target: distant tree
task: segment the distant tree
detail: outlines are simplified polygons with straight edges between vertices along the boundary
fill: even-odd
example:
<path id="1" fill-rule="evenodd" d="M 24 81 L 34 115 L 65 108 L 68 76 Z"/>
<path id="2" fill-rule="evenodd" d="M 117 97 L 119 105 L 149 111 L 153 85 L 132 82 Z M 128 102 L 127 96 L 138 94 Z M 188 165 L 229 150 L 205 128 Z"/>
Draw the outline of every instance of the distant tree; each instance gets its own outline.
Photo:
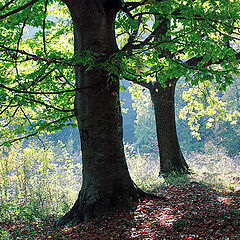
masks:
<path id="1" fill-rule="evenodd" d="M 129 209 L 134 201 L 144 194 L 131 180 L 127 167 L 123 149 L 122 136 L 122 119 L 119 98 L 119 78 L 123 76 L 137 79 L 139 76 L 143 80 L 154 75 L 157 81 L 153 85 L 158 91 L 160 85 L 170 89 L 176 79 L 182 75 L 191 76 L 195 74 L 196 82 L 201 77 L 214 76 L 223 88 L 231 82 L 230 73 L 235 71 L 238 56 L 232 48 L 227 47 L 226 41 L 234 40 L 233 26 L 238 26 L 239 8 L 238 2 L 224 1 L 188 1 L 157 1 L 124 2 L 117 0 L 32 0 L 27 2 L 2 0 L 0 7 L 1 32 L 0 39 L 0 78 L 1 124 L 0 128 L 1 144 L 9 144 L 15 141 L 33 136 L 40 136 L 42 132 L 53 132 L 69 125 L 73 125 L 72 118 L 76 120 L 80 132 L 83 168 L 83 182 L 81 191 L 72 209 L 58 221 L 58 225 L 69 223 L 75 223 L 97 217 L 112 212 L 114 208 Z M 114 27 L 119 37 L 130 32 L 128 40 L 117 46 Z M 28 37 L 25 30 L 31 26 L 35 32 L 34 37 Z M 210 67 L 210 63 L 221 63 L 219 72 Z M 161 33 L 166 23 L 170 26 L 166 33 L 167 39 Z M 188 63 L 181 62 L 186 54 L 184 50 L 188 50 Z M 150 18 L 159 16 L 155 24 L 150 24 Z M 202 70 L 202 63 L 209 67 Z M 172 39 L 167 36 L 170 30 Z M 141 75 L 143 66 L 146 71 Z M 69 11 L 73 25 L 69 20 Z M 219 39 L 216 45 L 215 36 Z M 57 21 L 51 21 L 53 16 Z M 219 31 L 212 31 L 215 27 Z M 51 12 L 56 13 L 51 17 Z"/>

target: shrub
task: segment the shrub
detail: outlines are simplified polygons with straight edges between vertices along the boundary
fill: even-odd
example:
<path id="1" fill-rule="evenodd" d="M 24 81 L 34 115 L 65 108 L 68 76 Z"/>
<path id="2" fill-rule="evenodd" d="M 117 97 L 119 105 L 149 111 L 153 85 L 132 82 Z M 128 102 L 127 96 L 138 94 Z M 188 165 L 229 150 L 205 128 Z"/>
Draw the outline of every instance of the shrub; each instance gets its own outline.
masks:
<path id="1" fill-rule="evenodd" d="M 21 142 L 9 148 L 4 148 L 0 149 L 0 202 L 1 206 L 0 211 L 0 220 L 20 219 L 28 221 L 32 221 L 35 218 L 43 218 L 50 214 L 61 214 L 67 210 L 76 198 L 79 190 L 81 179 L 81 164 L 74 164 L 64 145 L 60 142 L 55 146 L 50 145 L 49 143 L 45 149 L 38 146 L 34 143 L 31 143 L 28 147 L 23 148 Z M 54 151 L 54 149 L 58 149 L 58 151 Z"/>

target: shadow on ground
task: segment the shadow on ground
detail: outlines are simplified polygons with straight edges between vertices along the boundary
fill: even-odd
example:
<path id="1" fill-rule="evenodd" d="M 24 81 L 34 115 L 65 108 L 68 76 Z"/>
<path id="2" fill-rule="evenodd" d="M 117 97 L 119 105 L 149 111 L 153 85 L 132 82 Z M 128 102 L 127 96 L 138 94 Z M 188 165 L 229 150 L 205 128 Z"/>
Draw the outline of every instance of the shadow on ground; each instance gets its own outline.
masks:
<path id="1" fill-rule="evenodd" d="M 223 190 L 219 191 L 210 186 L 195 182 L 188 182 L 188 183 L 177 185 L 167 185 L 162 187 L 157 190 L 157 194 L 168 197 L 167 201 L 152 199 L 147 198 L 137 204 L 135 210 L 129 213 L 125 212 L 118 212 L 113 216 L 96 219 L 87 223 L 83 223 L 73 227 L 66 227 L 57 229 L 53 229 L 54 221 L 44 222 L 40 221 L 29 224 L 25 223 L 8 224 L 0 223 L 2 234 L 7 234 L 10 239 L 72 239 L 107 240 L 111 239 L 118 240 L 118 239 L 125 240 L 132 239 L 141 240 L 154 239 L 158 240 L 171 239 L 215 239 L 235 240 L 240 239 L 240 234 L 239 230 L 240 222 L 240 191 L 235 192 Z"/>

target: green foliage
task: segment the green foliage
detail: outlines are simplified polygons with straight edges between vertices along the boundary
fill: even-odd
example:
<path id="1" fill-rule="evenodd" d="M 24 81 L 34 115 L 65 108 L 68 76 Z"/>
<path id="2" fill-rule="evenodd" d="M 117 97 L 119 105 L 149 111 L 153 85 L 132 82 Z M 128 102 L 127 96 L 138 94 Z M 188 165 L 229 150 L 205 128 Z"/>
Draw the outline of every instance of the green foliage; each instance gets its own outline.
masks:
<path id="1" fill-rule="evenodd" d="M 227 106 L 227 102 L 222 101 L 215 89 L 215 87 L 208 83 L 204 82 L 205 83 L 199 83 L 196 87 L 192 87 L 187 90 L 183 92 L 183 98 L 187 105 L 181 109 L 180 114 L 180 118 L 187 120 L 191 130 L 191 134 L 199 139 L 200 139 L 199 129 L 200 127 L 200 119 L 204 118 L 206 125 L 206 129 L 213 127 L 214 122 L 229 122 L 232 124 L 236 124 L 240 116 L 240 112 L 237 111 L 237 109 L 232 109 Z"/>
<path id="2" fill-rule="evenodd" d="M 175 93 L 176 121 L 179 141 L 182 148 L 183 152 L 200 151 L 204 151 L 204 144 L 210 141 L 217 145 L 225 148 L 229 155 L 239 155 L 239 111 L 238 96 L 239 94 L 238 79 L 234 80 L 234 85 L 228 87 L 225 93 L 218 91 L 209 83 L 205 82 L 195 86 L 188 85 L 183 79 L 178 82 Z M 130 89 L 133 101 L 133 107 L 137 114 L 135 125 L 136 147 L 140 149 L 141 152 L 150 153 L 156 157 L 158 153 L 157 140 L 155 128 L 154 114 L 154 110 L 149 91 L 139 86 L 133 85 Z"/>
<path id="3" fill-rule="evenodd" d="M 37 1 L 36 3 L 23 11 L 3 19 L 1 26 L 3 34 L 0 38 L 1 55 L 0 68 L 1 75 L 0 79 L 1 85 L 0 91 L 1 99 L 1 122 L 0 127 L 1 143 L 8 142 L 8 140 L 36 135 L 42 132 L 52 132 L 57 130 L 61 130 L 63 126 L 71 124 L 69 118 L 73 104 L 74 91 L 70 92 L 74 87 L 74 73 L 72 68 L 66 68 L 63 62 L 57 60 L 71 57 L 73 54 L 73 33 L 69 15 L 66 6 L 56 5 L 56 1 L 48 1 L 47 10 L 45 14 L 45 1 Z M 22 5 L 22 1 L 14 1 L 10 6 L 1 11 L 2 15 Z M 27 34 L 29 30 L 32 34 Z M 47 94 L 39 94 L 44 92 Z"/>
<path id="4" fill-rule="evenodd" d="M 32 221 L 37 218 L 41 219 L 50 215 L 59 215 L 65 212 L 73 202 L 77 195 L 81 178 L 81 164 L 74 164 L 64 145 L 60 141 L 56 146 L 48 145 L 47 149 L 40 148 L 40 147 L 33 143 L 24 149 L 21 144 L 16 144 L 10 148 L 2 148 L 0 156 L 0 200 L 1 204 L 0 213 L 0 219 L 6 221 L 14 219 L 18 221 Z"/>
<path id="5" fill-rule="evenodd" d="M 8 231 L 2 230 L 0 228 L 0 240 L 11 240 L 12 239 L 11 235 Z"/>
<path id="6" fill-rule="evenodd" d="M 81 68 L 86 72 L 98 68 L 104 69 L 108 74 L 107 85 L 119 77 L 131 80 L 154 84 L 158 81 L 163 87 L 171 83 L 171 79 L 185 76 L 194 86 L 199 82 L 212 81 L 217 88 L 224 89 L 233 82 L 232 74 L 238 72 L 238 61 L 236 53 L 238 38 L 237 30 L 239 26 L 239 1 L 222 0 L 214 1 L 180 1 L 175 0 L 167 1 L 133 1 L 139 6 L 133 7 L 124 1 L 115 21 L 116 38 L 120 50 L 108 57 L 100 53 L 85 51 L 74 54 L 73 27 L 70 14 L 66 5 L 61 1 L 50 0 L 46 1 L 41 0 L 35 1 L 22 10 L 16 10 L 21 6 L 25 6 L 23 1 L 15 1 L 6 6 L 7 2 L 2 0 L 0 4 L 1 31 L 0 42 L 0 93 L 1 115 L 0 128 L 1 144 L 10 144 L 13 139 L 20 139 L 61 130 L 64 126 L 75 125 L 73 119 L 74 98 L 76 90 L 74 74 L 74 66 Z M 14 10 L 16 14 L 9 14 Z"/>
<path id="7" fill-rule="evenodd" d="M 158 151 L 157 146 L 153 146 L 157 145 L 156 138 L 156 128 L 154 114 L 154 110 L 150 95 L 148 91 L 136 85 L 133 86 L 129 88 L 129 89 L 132 95 L 133 105 L 132 103 L 133 108 L 136 112 L 135 129 L 134 133 L 137 140 L 136 142 L 136 146 L 142 151 L 147 153 L 148 152 L 154 152 L 158 154 Z M 150 143 L 154 143 L 152 147 Z"/>

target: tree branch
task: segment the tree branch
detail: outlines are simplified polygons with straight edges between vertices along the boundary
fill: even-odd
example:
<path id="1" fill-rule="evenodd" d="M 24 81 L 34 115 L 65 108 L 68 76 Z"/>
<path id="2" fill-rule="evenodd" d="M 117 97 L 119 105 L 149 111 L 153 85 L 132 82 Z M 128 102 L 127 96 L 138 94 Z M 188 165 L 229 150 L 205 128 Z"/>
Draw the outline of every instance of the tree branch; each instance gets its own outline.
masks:
<path id="1" fill-rule="evenodd" d="M 125 11 L 129 12 L 138 7 L 144 5 L 148 2 L 148 0 L 144 0 L 140 2 L 127 2 L 123 3 L 122 11 L 123 9 L 124 13 Z"/>
<path id="2" fill-rule="evenodd" d="M 13 101 L 13 99 L 11 99 L 9 103 L 0 113 L 1 116 L 9 107 L 11 107 L 11 105 Z"/>
<path id="3" fill-rule="evenodd" d="M 59 91 L 54 91 L 56 92 L 51 91 L 47 92 L 48 91 L 44 92 L 35 92 L 20 90 L 8 87 L 2 84 L 0 84 L 0 88 L 1 87 L 12 92 L 14 92 L 22 94 L 32 94 L 39 95 L 50 94 L 48 95 L 55 94 L 61 94 L 70 92 L 74 92 L 88 89 L 93 88 L 93 89 L 96 87 L 92 86 L 78 88 L 70 89 Z"/>
<path id="4" fill-rule="evenodd" d="M 19 50 L 10 48 L 2 45 L 0 45 L 0 48 L 4 49 L 1 51 L 5 51 L 6 53 L 11 52 L 18 53 L 27 56 L 26 60 L 25 61 L 31 60 L 36 61 L 42 61 L 47 63 L 48 64 L 52 63 L 59 64 L 64 64 L 68 66 L 75 67 L 83 68 L 84 67 L 83 64 L 78 64 L 80 63 L 74 64 L 72 64 L 65 61 L 61 61 L 65 59 L 53 59 L 42 57 L 39 56 L 31 53 L 29 53 L 23 50 Z M 15 61 L 16 59 L 15 54 L 13 57 L 13 54 L 9 54 Z M 86 66 L 85 67 L 86 69 Z"/>
<path id="5" fill-rule="evenodd" d="M 27 16 L 24 21 L 21 30 L 17 43 L 17 48 L 18 52 L 19 50 L 21 39 L 23 35 L 24 29 L 26 25 L 28 18 L 28 16 Z M 19 78 L 18 64 L 17 57 L 18 53 L 16 53 L 15 60 L 15 66 L 17 77 L 17 81 Z"/>
<path id="6" fill-rule="evenodd" d="M 31 6 L 38 1 L 40 0 L 33 0 L 28 3 L 20 7 L 9 12 L 5 14 L 0 16 L 0 20 L 8 17 L 25 9 L 30 6 Z"/>
<path id="7" fill-rule="evenodd" d="M 194 57 L 190 59 L 183 63 L 183 65 L 186 65 L 186 67 L 197 66 L 197 64 L 201 62 L 203 60 L 203 56 L 199 57 Z M 204 63 L 202 67 L 206 67 L 211 65 L 214 64 L 218 64 L 222 63 L 225 59 L 220 59 L 217 61 L 213 62 L 211 58 L 209 61 Z M 240 52 L 238 53 L 236 53 L 235 57 L 237 58 L 235 59 L 239 61 L 240 59 Z"/>
<path id="8" fill-rule="evenodd" d="M 27 120 L 29 123 L 31 127 L 32 125 L 32 124 L 30 120 L 22 107 L 20 107 L 20 109 Z M 40 141 L 44 148 L 45 150 L 45 144 L 44 143 L 38 135 L 37 137 L 39 141 Z"/>
<path id="9" fill-rule="evenodd" d="M 28 98 L 24 98 L 27 100 L 31 102 L 33 102 L 46 106 L 47 108 L 51 108 L 58 111 L 63 112 L 72 112 L 75 110 L 69 109 L 62 109 L 52 106 L 40 101 L 34 99 Z"/>
<path id="10" fill-rule="evenodd" d="M 47 127 L 45 126 L 40 127 L 42 126 L 40 126 L 39 130 L 25 136 L 17 138 L 12 140 L 6 141 L 1 144 L 0 143 L 0 147 L 2 146 L 11 144 L 17 141 L 25 139 L 31 137 L 35 136 L 45 129 Z M 70 115 L 66 117 L 61 118 L 51 122 L 47 123 L 47 125 L 51 125 L 62 121 L 70 118 L 72 118 L 76 115 L 72 114 L 74 115 Z"/>
<path id="11" fill-rule="evenodd" d="M 42 32 L 43 36 L 43 47 L 45 55 L 47 56 L 46 45 L 46 35 L 45 31 L 46 23 L 46 18 L 47 10 L 48 0 L 46 0 L 45 5 L 44 13 L 43 26 Z"/>
<path id="12" fill-rule="evenodd" d="M 0 11 L 2 11 L 14 2 L 16 0 L 12 0 L 10 1 L 4 5 L 0 8 Z"/>
<path id="13" fill-rule="evenodd" d="M 22 90 L 20 90 L 8 87 L 2 84 L 0 84 L 0 88 L 1 87 L 12 92 L 20 93 L 25 94 L 33 94 L 37 95 L 52 94 L 60 94 L 69 92 L 73 92 L 84 89 L 87 89 L 87 86 L 86 88 L 82 88 L 78 89 L 77 88 L 73 89 L 70 89 L 61 91 L 51 92 L 53 91 L 46 92 L 48 91 L 44 92 L 34 92 Z"/>
<path id="14" fill-rule="evenodd" d="M 1 127 L 5 128 L 6 127 L 12 122 L 13 118 L 16 114 L 20 106 L 17 106 L 14 112 L 10 118 L 9 122 L 8 122 L 4 125 Z"/>
<path id="15" fill-rule="evenodd" d="M 153 39 L 160 29 L 157 27 L 146 39 L 138 44 L 133 44 L 133 42 L 129 42 L 120 50 L 123 51 L 135 49 L 139 49 L 141 46 L 145 46 L 146 45 Z"/>
<path id="16" fill-rule="evenodd" d="M 135 79 L 127 77 L 128 76 L 123 76 L 124 79 L 131 82 L 138 84 L 146 88 L 151 89 L 153 86 L 151 82 L 147 83 L 146 81 L 136 79 L 135 77 Z"/>

